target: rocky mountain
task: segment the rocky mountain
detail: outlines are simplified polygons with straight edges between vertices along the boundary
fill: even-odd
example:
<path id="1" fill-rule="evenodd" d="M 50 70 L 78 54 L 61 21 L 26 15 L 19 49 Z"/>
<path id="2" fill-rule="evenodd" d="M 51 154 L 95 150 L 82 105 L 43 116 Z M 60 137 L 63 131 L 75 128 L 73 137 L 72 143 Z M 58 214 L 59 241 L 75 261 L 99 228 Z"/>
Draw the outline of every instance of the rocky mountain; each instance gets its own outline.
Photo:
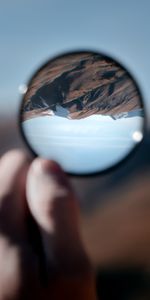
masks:
<path id="1" fill-rule="evenodd" d="M 137 117 L 144 117 L 144 110 L 142 109 L 137 109 L 132 111 L 120 113 L 119 114 L 111 115 L 111 117 L 115 120 L 122 118 L 126 118 Z"/>
<path id="2" fill-rule="evenodd" d="M 60 114 L 67 118 L 68 114 L 70 119 L 78 119 L 86 117 L 92 114 L 96 114 L 113 115 L 114 117 L 122 113 L 143 109 L 140 97 L 133 81 L 125 70 L 113 61 L 98 54 L 89 53 L 84 52 L 67 55 L 50 62 L 42 69 L 40 69 L 32 79 L 29 85 L 28 90 L 23 100 L 22 111 L 23 119 L 29 118 L 38 115 L 50 114 L 53 112 L 58 115 Z"/>

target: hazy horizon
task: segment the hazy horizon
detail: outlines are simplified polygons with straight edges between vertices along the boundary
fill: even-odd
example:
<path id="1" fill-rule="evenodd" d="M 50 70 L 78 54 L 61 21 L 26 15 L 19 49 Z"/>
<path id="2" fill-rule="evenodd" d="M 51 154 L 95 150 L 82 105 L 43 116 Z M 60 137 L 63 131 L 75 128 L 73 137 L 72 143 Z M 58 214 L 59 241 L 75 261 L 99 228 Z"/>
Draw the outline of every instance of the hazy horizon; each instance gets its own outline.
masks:
<path id="1" fill-rule="evenodd" d="M 110 116 L 96 115 L 90 115 L 92 116 L 78 120 L 70 120 L 66 118 L 58 116 L 43 116 L 30 119 L 23 122 L 22 127 L 25 135 L 32 149 L 39 155 L 43 157 L 58 161 L 66 171 L 73 173 L 87 173 L 99 171 L 112 166 L 126 156 L 134 147 L 139 142 L 133 137 L 142 132 L 143 122 L 143 117 L 121 118 L 114 121 Z"/>

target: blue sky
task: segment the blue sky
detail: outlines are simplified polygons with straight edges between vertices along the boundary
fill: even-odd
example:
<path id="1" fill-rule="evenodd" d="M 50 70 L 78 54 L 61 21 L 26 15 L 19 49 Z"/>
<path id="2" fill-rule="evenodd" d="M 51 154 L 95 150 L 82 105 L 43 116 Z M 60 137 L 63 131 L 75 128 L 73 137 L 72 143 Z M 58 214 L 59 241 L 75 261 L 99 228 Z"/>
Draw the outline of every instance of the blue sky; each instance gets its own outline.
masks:
<path id="1" fill-rule="evenodd" d="M 143 93 L 147 110 L 150 116 L 150 62 L 149 58 L 150 50 L 150 19 L 149 15 L 150 9 L 150 0 L 139 1 L 135 0 L 128 0 L 124 1 L 116 0 L 103 1 L 99 0 L 84 1 L 78 0 L 74 1 L 68 0 L 12 0 L 0 0 L 0 97 L 1 113 L 13 111 L 17 111 L 19 106 L 20 98 L 18 90 L 18 86 L 22 83 L 26 82 L 36 68 L 48 58 L 63 51 L 84 48 L 99 50 L 111 55 L 123 63 L 133 73 L 139 84 Z"/>

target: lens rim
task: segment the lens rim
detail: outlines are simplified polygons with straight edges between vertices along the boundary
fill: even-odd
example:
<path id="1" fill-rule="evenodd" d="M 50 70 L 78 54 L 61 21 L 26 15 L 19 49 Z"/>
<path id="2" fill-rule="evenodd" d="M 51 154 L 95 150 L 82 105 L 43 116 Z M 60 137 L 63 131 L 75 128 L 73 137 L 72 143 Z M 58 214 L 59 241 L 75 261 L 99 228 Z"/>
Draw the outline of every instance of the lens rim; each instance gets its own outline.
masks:
<path id="1" fill-rule="evenodd" d="M 112 61 L 119 67 L 124 70 L 132 81 L 139 95 L 139 100 L 143 109 L 144 113 L 144 117 L 142 129 L 143 136 L 142 140 L 135 145 L 128 154 L 116 163 L 111 166 L 101 170 L 90 173 L 83 174 L 81 173 L 74 173 L 65 171 L 69 176 L 74 177 L 79 177 L 83 178 L 98 176 L 113 172 L 124 164 L 130 159 L 134 156 L 137 151 L 143 144 L 146 131 L 146 122 L 147 124 L 146 112 L 143 95 L 139 86 L 139 84 L 131 72 L 117 59 L 109 55 L 105 54 L 101 51 L 97 51 L 90 49 L 89 50 L 85 49 L 79 50 L 80 49 L 77 50 L 69 51 L 58 54 L 46 60 L 47 61 L 38 68 L 36 70 L 29 79 L 27 83 L 27 87 L 30 86 L 34 78 L 35 78 L 37 74 L 49 65 L 49 63 L 54 61 L 57 59 L 62 58 L 69 55 L 73 55 L 82 53 L 89 54 L 96 54 L 102 56 L 104 59 Z M 27 89 L 26 93 L 21 96 L 21 100 L 19 109 L 18 114 L 18 125 L 19 131 L 23 139 L 23 140 L 34 158 L 39 157 L 39 156 L 32 148 L 26 137 L 26 136 L 22 127 L 22 121 L 21 112 L 24 100 L 28 89 Z"/>

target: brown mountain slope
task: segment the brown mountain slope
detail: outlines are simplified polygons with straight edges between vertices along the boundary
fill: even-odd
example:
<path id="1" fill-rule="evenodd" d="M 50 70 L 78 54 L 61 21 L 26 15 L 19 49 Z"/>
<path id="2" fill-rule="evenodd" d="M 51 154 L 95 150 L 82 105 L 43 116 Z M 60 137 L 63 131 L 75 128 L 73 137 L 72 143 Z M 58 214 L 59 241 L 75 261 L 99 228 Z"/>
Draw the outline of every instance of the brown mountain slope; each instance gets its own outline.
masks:
<path id="1" fill-rule="evenodd" d="M 44 113 L 48 113 L 50 110 L 55 111 L 58 104 L 62 107 L 68 110 L 68 113 L 71 118 L 83 118 L 92 114 L 108 114 L 112 115 L 118 113 L 130 111 L 137 109 L 142 108 L 141 98 L 133 81 L 127 72 L 121 67 L 113 61 L 103 56 L 97 54 L 84 52 L 86 53 L 77 53 L 61 57 L 49 62 L 44 68 L 38 71 L 31 81 L 27 92 L 24 98 L 22 108 L 23 118 L 28 118 Z"/>

